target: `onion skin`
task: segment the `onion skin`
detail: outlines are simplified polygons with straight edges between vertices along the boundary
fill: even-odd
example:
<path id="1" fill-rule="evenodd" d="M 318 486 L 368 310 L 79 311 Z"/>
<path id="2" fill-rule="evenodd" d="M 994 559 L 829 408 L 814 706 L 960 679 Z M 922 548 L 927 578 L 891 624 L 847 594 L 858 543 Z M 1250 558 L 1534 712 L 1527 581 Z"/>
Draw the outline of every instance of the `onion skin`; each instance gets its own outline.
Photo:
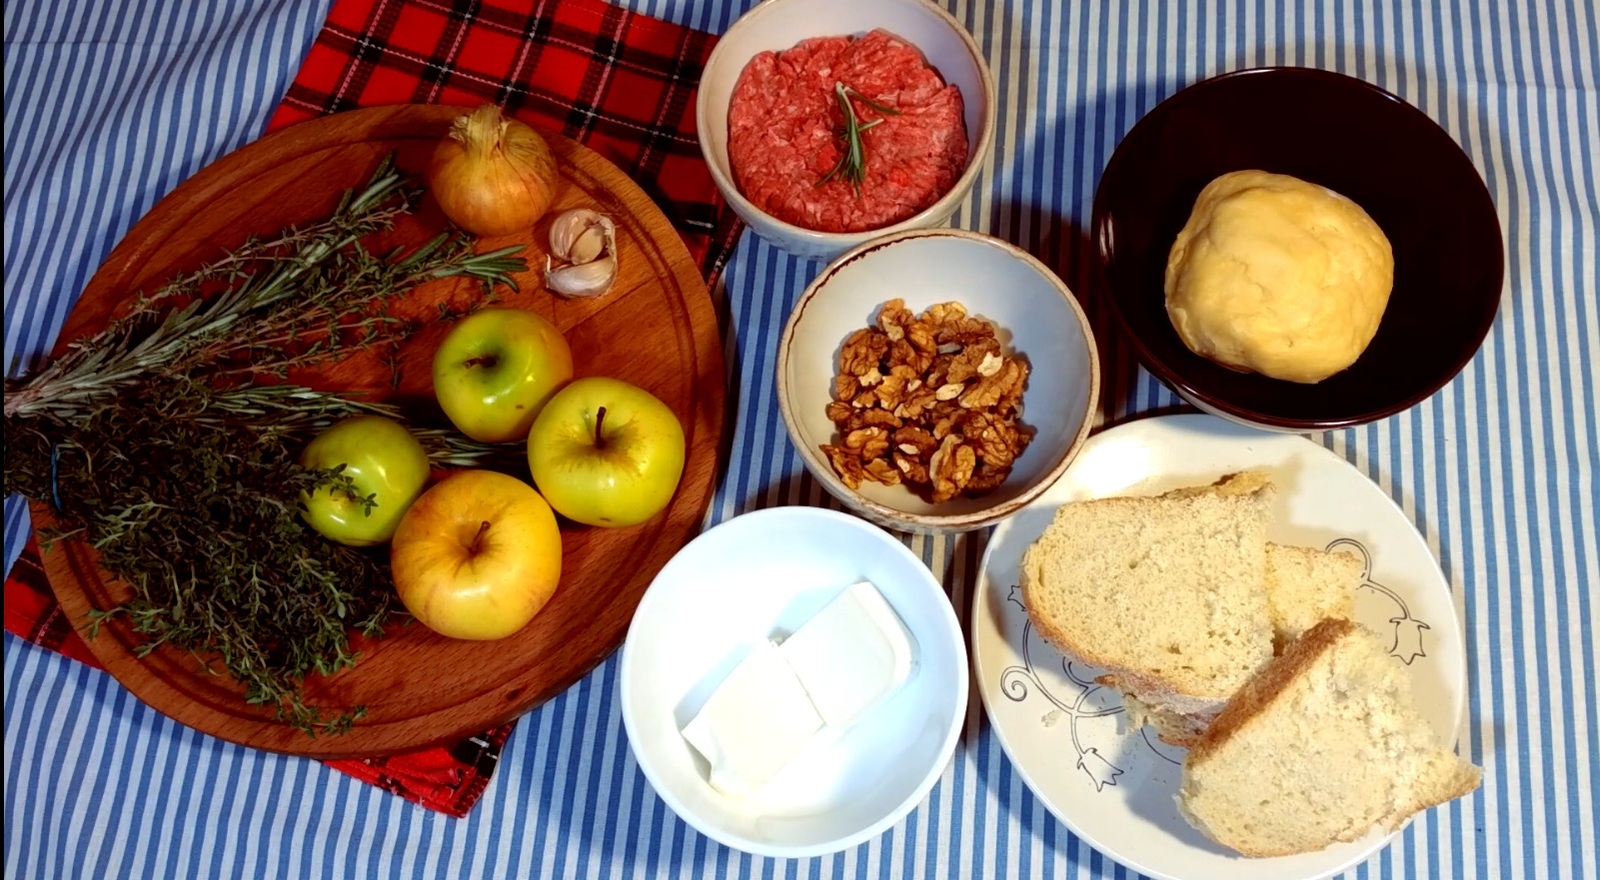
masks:
<path id="1" fill-rule="evenodd" d="M 529 230 L 548 211 L 555 197 L 559 179 L 556 160 L 546 141 L 531 126 L 503 116 L 495 104 L 484 104 L 467 116 L 458 117 L 435 150 L 428 175 L 431 190 L 446 216 L 460 228 L 479 236 L 498 236 Z"/>

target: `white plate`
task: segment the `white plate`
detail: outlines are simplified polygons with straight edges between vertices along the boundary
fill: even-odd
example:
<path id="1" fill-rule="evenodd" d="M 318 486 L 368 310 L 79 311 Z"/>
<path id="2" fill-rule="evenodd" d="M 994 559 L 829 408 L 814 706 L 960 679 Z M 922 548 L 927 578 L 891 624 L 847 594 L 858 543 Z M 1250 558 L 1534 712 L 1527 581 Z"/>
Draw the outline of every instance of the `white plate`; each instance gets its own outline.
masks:
<path id="1" fill-rule="evenodd" d="M 1385 493 L 1347 462 L 1304 437 L 1260 432 L 1205 415 L 1179 415 L 1133 421 L 1091 437 L 1059 483 L 995 531 L 988 545 L 974 597 L 972 643 L 978 688 L 995 733 L 1026 784 L 1065 825 L 1093 846 L 1132 869 L 1165 880 L 1310 880 L 1334 874 L 1368 858 L 1393 836 L 1376 830 L 1357 841 L 1290 858 L 1248 859 L 1209 841 L 1182 819 L 1174 803 L 1184 751 L 1163 744 L 1147 731 L 1125 735 L 1121 698 L 1093 682 L 1100 670 L 1068 662 L 1031 628 L 1017 588 L 1020 558 L 1064 502 L 1123 494 L 1147 494 L 1209 482 L 1226 473 L 1252 468 L 1269 469 L 1279 489 L 1269 536 L 1275 542 L 1352 551 L 1367 559 L 1367 577 L 1356 595 L 1356 619 L 1386 636 L 1392 657 L 1411 671 L 1419 707 L 1445 742 L 1454 743 L 1464 705 L 1465 665 L 1459 617 L 1444 576 L 1414 525 Z"/>
<path id="2" fill-rule="evenodd" d="M 708 530 L 684 547 L 658 574 L 639 604 L 622 651 L 620 691 L 624 727 L 641 770 L 671 809 L 703 833 L 731 847 L 760 855 L 797 858 L 837 852 L 878 836 L 924 800 L 952 757 L 968 706 L 968 663 L 962 631 L 947 595 L 925 564 L 896 537 L 854 516 L 821 508 L 783 507 L 748 512 Z M 814 742 L 751 800 L 722 795 L 707 782 L 708 764 L 679 733 L 731 669 L 759 642 L 789 634 L 852 583 L 872 581 L 912 634 L 917 652 L 913 675 L 899 690 L 842 735 Z"/>

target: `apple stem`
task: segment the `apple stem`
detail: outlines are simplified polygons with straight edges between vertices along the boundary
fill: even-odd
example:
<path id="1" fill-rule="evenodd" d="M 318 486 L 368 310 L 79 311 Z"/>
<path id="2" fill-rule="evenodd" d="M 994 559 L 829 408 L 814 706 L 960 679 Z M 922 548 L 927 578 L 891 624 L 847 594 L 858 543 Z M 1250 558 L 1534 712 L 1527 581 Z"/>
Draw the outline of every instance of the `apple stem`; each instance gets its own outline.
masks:
<path id="1" fill-rule="evenodd" d="M 471 553 L 475 554 L 479 552 L 483 537 L 490 527 L 490 521 L 482 521 L 469 549 Z"/>
<path id="2" fill-rule="evenodd" d="M 606 408 L 602 406 L 598 408 L 595 425 L 595 444 L 596 448 L 603 448 L 605 444 L 602 432 L 603 424 L 606 412 Z"/>

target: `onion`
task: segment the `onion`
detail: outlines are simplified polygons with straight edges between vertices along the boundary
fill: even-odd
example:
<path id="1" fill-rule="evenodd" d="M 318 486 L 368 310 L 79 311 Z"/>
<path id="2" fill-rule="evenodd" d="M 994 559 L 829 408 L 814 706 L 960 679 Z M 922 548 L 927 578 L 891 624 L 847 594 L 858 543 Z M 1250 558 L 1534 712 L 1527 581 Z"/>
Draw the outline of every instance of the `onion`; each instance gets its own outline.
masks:
<path id="1" fill-rule="evenodd" d="M 450 131 L 435 150 L 428 176 L 432 191 L 448 219 L 474 235 L 502 235 L 529 229 L 552 205 L 558 181 L 557 163 L 546 141 L 535 130 L 522 122 L 504 117 L 495 104 L 484 104 L 468 115 L 455 118 Z"/>

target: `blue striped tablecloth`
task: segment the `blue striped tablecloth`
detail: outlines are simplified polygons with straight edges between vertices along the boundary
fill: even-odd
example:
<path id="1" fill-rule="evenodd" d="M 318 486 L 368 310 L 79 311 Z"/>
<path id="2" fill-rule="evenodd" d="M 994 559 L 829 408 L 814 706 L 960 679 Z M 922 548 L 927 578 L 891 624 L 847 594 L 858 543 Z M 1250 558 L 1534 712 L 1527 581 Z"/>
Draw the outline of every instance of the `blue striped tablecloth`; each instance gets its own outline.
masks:
<path id="1" fill-rule="evenodd" d="M 943 0 L 979 39 L 999 86 L 999 133 L 993 163 L 953 222 L 1017 241 L 1057 268 L 1076 291 L 1088 288 L 1082 233 L 1100 171 L 1117 141 L 1141 114 L 1181 86 L 1217 72 L 1267 64 L 1310 65 L 1354 74 L 1399 94 L 1446 127 L 1485 176 L 1507 237 L 1508 280 L 1498 318 L 1481 352 L 1449 387 L 1411 411 L 1371 426 L 1319 436 L 1399 501 L 1437 554 L 1465 613 L 1470 703 L 1462 748 L 1487 771 L 1477 794 L 1426 814 L 1353 876 L 1431 877 L 1432 847 L 1460 841 L 1448 862 L 1470 878 L 1595 877 L 1599 734 L 1595 672 L 1597 525 L 1600 185 L 1600 32 L 1593 0 L 1360 0 L 1313 2 L 1088 2 Z M 196 734 L 145 707 L 105 675 L 5 635 L 5 877 L 61 877 L 1124 877 L 1127 873 L 1067 832 L 1027 791 L 991 734 L 975 696 L 956 758 L 925 804 L 879 839 L 838 856 L 790 863 L 754 859 L 710 842 L 671 815 L 637 770 L 619 723 L 615 658 L 520 723 L 485 798 L 465 821 L 440 817 L 312 762 L 246 750 Z M 39 362 L 81 287 L 123 232 L 165 192 L 210 161 L 258 136 L 318 28 L 330 0 L 9 0 L 4 7 L 4 290 L 6 367 L 13 376 Z M 747 234 L 727 273 L 740 439 L 709 518 L 716 522 L 754 507 L 825 501 L 794 456 L 774 405 L 774 345 L 788 309 L 818 265 L 789 258 Z M 960 545 L 940 538 L 911 540 L 966 616 L 982 538 Z M 634 9 L 713 31 L 722 31 L 750 0 L 630 0 Z M 1109 422 L 1177 401 L 1141 372 L 1108 398 Z M 20 504 L 5 505 L 7 564 L 26 526 Z M 1104 334 L 1110 374 L 1132 376 L 1127 349 Z"/>

